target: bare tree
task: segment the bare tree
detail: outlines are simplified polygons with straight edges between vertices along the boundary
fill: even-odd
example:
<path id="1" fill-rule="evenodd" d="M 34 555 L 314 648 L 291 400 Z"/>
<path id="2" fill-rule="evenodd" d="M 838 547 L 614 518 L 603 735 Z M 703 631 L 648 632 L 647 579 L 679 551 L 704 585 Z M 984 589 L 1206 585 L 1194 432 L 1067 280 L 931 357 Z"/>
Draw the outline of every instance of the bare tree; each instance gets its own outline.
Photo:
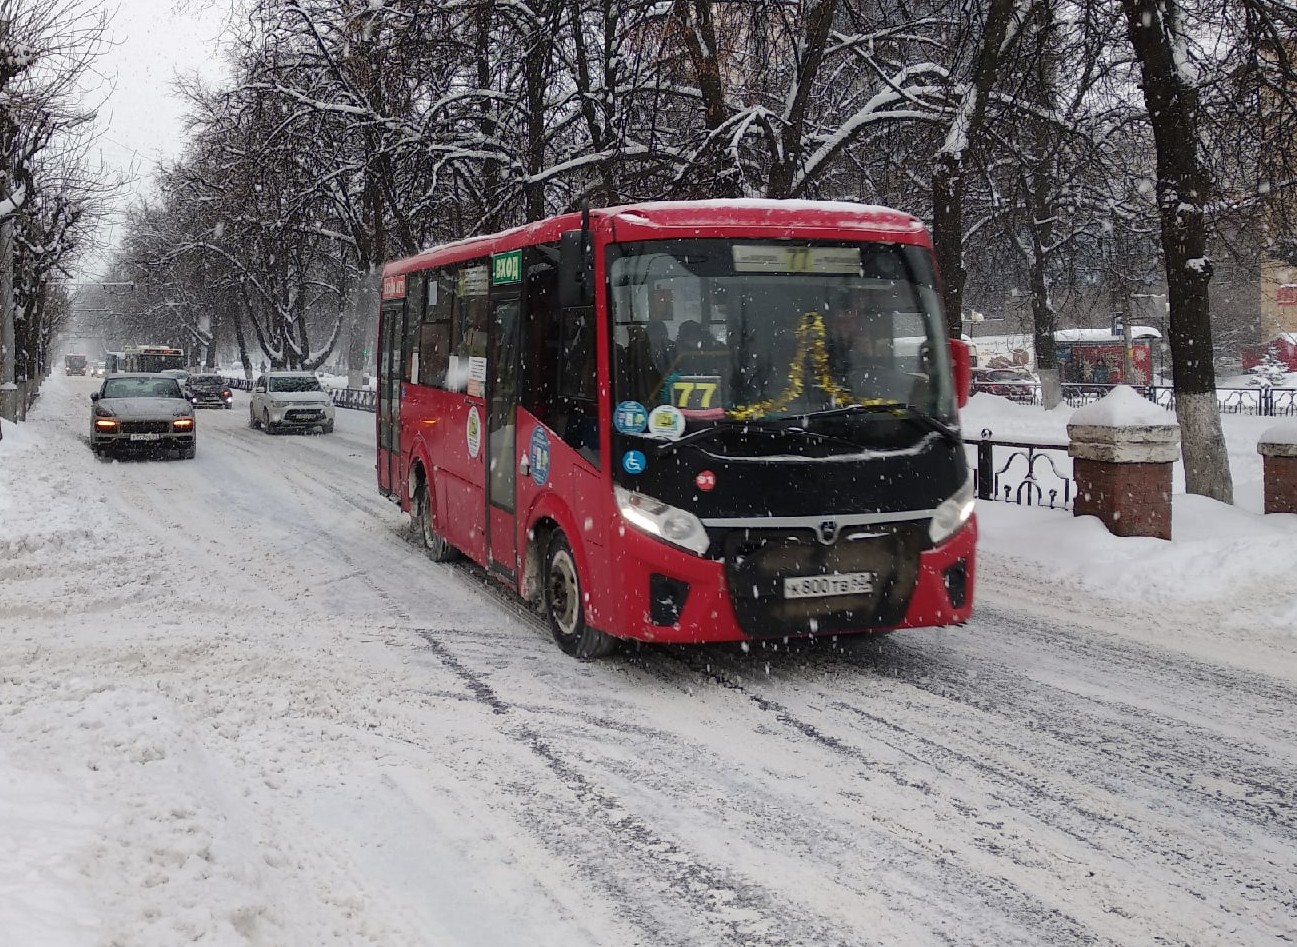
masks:
<path id="1" fill-rule="evenodd" d="M 0 408 L 12 418 L 17 408 L 6 395 L 20 378 L 39 380 L 47 365 L 46 343 L 52 334 L 48 321 L 58 310 L 47 289 L 47 280 L 67 264 L 78 240 L 86 239 L 81 224 L 100 194 L 84 162 L 73 157 L 85 139 L 92 112 L 79 108 L 80 86 L 102 45 L 106 15 L 88 0 L 0 0 Z"/>

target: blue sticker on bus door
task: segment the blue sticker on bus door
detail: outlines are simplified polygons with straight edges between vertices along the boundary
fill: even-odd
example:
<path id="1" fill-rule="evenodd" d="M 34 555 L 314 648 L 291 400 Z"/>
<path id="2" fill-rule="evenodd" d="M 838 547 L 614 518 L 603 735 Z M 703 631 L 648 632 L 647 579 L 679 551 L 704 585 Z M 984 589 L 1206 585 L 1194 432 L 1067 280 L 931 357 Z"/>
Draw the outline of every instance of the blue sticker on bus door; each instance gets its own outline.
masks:
<path id="1" fill-rule="evenodd" d="M 550 473 L 550 446 L 545 429 L 538 425 L 533 431 L 529 442 L 528 457 L 531 477 L 537 486 L 543 486 L 547 483 Z"/>
<path id="2" fill-rule="evenodd" d="M 623 469 L 628 473 L 634 475 L 642 473 L 645 470 L 647 461 L 644 453 L 637 450 L 630 450 L 623 455 L 622 462 Z"/>

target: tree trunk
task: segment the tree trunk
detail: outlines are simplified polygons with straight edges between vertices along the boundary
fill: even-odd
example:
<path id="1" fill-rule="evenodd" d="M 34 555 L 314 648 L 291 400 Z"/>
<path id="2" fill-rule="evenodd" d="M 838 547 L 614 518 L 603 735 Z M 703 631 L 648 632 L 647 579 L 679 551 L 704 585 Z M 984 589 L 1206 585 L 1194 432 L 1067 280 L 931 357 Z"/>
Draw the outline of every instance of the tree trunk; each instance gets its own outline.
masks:
<path id="1" fill-rule="evenodd" d="M 962 209 L 964 161 L 969 145 L 983 127 L 988 99 L 996 80 L 1001 62 L 1005 55 L 1010 25 L 1015 14 L 1015 0 L 990 0 L 971 76 L 956 105 L 946 137 L 936 156 L 933 177 L 933 229 L 934 251 L 943 282 L 948 335 L 958 339 L 962 331 L 962 303 L 965 278 L 962 250 Z"/>
<path id="2" fill-rule="evenodd" d="M 1197 90 L 1176 64 L 1176 50 L 1181 46 L 1177 30 L 1177 0 L 1124 0 L 1129 36 L 1142 68 L 1145 100 L 1155 140 L 1157 160 L 1157 192 L 1170 315 L 1169 334 L 1187 491 L 1232 504 L 1232 480 L 1217 406 L 1208 289 L 1212 273 L 1206 254 L 1206 223 L 1203 205 L 1209 198 L 1210 183 L 1199 145 Z"/>
<path id="3" fill-rule="evenodd" d="M 960 338 L 962 334 L 962 302 L 965 277 L 962 256 L 962 160 L 950 154 L 938 155 L 932 183 L 933 208 L 932 215 L 933 247 L 937 265 L 942 279 L 947 332 L 950 338 Z"/>

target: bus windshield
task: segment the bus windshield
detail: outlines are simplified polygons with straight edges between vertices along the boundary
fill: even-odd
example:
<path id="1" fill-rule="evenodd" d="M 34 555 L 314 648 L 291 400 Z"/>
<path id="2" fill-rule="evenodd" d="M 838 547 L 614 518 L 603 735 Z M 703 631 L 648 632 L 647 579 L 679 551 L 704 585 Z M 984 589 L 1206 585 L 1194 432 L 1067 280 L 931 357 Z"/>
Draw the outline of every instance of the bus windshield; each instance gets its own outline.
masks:
<path id="1" fill-rule="evenodd" d="M 751 422 L 792 417 L 857 405 L 903 408 L 949 422 L 955 419 L 955 401 L 944 325 L 929 253 L 921 247 L 894 244 L 722 239 L 688 239 L 616 244 L 609 248 L 608 273 L 613 330 L 615 402 L 676 406 L 692 426 L 723 420 Z"/>

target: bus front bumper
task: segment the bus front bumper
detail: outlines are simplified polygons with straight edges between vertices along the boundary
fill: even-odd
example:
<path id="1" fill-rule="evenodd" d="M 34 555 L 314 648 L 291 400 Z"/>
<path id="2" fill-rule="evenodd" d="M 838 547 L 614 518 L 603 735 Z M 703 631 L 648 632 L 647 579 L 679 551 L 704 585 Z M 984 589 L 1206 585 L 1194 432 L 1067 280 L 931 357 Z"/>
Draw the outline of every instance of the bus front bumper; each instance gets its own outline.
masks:
<path id="1" fill-rule="evenodd" d="M 863 623 L 819 631 L 811 627 L 800 633 L 749 634 L 744 629 L 735 610 L 723 561 L 700 558 L 629 528 L 625 529 L 610 608 L 599 610 L 616 618 L 606 630 L 619 637 L 666 644 L 745 641 L 779 638 L 866 634 L 901 628 L 941 626 L 966 623 L 972 612 L 977 526 L 975 516 L 960 530 L 941 544 L 918 553 L 917 578 L 901 620 L 882 625 Z"/>

